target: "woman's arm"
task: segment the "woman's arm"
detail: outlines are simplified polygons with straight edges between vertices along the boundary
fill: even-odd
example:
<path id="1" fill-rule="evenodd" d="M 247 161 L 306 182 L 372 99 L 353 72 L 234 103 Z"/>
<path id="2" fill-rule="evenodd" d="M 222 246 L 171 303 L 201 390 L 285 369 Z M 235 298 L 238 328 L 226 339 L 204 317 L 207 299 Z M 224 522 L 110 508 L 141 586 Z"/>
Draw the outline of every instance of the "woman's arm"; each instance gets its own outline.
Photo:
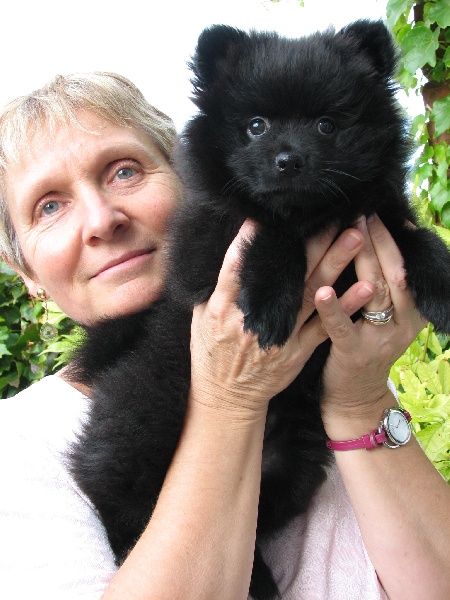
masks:
<path id="1" fill-rule="evenodd" d="M 308 296 L 293 335 L 283 348 L 274 347 L 268 352 L 261 351 L 254 336 L 242 332 L 242 315 L 236 306 L 239 286 L 237 278 L 239 238 L 230 248 L 225 259 L 216 290 L 209 301 L 194 311 L 191 346 L 192 362 L 192 380 L 188 411 L 180 442 L 149 525 L 133 550 L 108 587 L 103 597 L 109 600 L 116 598 L 138 599 L 235 600 L 247 598 L 253 559 L 260 481 L 262 447 L 266 413 L 270 398 L 292 381 L 326 334 L 317 319 L 303 325 L 313 310 L 314 293 L 320 285 L 332 283 L 361 247 L 363 238 L 360 232 L 353 230 L 342 235 L 326 253 L 333 238 L 333 232 L 311 244 L 309 250 Z M 373 294 L 373 287 L 358 283 L 355 288 L 363 293 L 358 307 Z M 247 223 L 240 235 L 249 235 L 252 226 Z"/>
<path id="2" fill-rule="evenodd" d="M 450 596 L 450 488 L 426 457 L 414 438 L 406 445 L 393 450 L 383 446 L 370 450 L 335 451 L 336 460 L 360 526 L 366 548 L 390 600 L 447 600 Z M 319 290 L 316 297 L 316 303 L 325 328 L 333 342 L 332 349 L 325 371 L 325 397 L 323 405 L 323 417 L 326 430 L 331 439 L 340 441 L 358 438 L 376 428 L 381 420 L 383 409 L 396 406 L 396 400 L 385 385 L 390 367 L 409 345 L 424 325 L 414 306 L 406 285 L 402 258 L 393 240 L 376 216 L 365 229 L 364 222 L 360 226 L 366 238 L 364 247 L 355 260 L 359 277 L 376 283 L 377 292 L 365 309 L 382 310 L 392 303 L 395 308 L 393 320 L 386 325 L 375 326 L 362 319 L 354 324 L 342 312 L 331 288 Z"/>

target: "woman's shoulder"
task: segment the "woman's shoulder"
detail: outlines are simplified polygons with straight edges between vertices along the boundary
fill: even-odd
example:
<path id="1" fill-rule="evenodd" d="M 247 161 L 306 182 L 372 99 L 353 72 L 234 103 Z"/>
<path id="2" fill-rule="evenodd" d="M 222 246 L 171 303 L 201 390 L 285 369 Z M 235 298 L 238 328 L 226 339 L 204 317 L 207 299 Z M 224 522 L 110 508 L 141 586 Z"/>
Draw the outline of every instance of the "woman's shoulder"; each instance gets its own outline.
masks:
<path id="1" fill-rule="evenodd" d="M 68 458 L 71 445 L 75 442 L 88 409 L 89 399 L 59 376 L 52 374 L 33 384 L 13 397 L 0 401 L 0 476 L 14 498 L 18 490 L 31 491 L 41 494 L 47 490 L 52 498 L 57 489 L 60 496 L 65 494 L 83 496 L 70 473 Z M 5 505 L 3 496 L 0 508 Z M 89 501 L 84 497 L 84 502 L 90 506 Z"/>
<path id="2" fill-rule="evenodd" d="M 2 538 L 0 546 L 0 597 L 19 598 L 35 596 L 51 598 L 99 597 L 115 571 L 114 560 L 103 528 L 91 504 L 75 483 L 68 467 L 66 452 L 78 429 L 89 402 L 85 396 L 58 376 L 48 376 L 11 398 L 0 401 L 0 479 L 3 483 L 0 498 L 0 527 Z"/>
<path id="3" fill-rule="evenodd" d="M 30 441 L 44 443 L 60 450 L 62 446 L 74 438 L 82 420 L 88 409 L 89 399 L 58 375 L 49 375 L 12 397 L 0 401 L 0 431 L 8 433 L 8 437 L 15 435 Z"/>

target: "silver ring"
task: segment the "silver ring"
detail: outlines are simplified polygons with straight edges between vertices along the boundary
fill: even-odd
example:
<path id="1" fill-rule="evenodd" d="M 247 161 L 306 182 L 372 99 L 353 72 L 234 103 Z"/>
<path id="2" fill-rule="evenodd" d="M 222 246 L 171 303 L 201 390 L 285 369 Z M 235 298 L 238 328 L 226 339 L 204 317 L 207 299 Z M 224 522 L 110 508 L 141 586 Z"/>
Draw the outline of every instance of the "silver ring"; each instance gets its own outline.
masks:
<path id="1" fill-rule="evenodd" d="M 364 319 L 371 323 L 375 325 L 383 325 L 388 323 L 392 318 L 394 310 L 394 306 L 392 304 L 389 308 L 383 311 L 365 311 L 361 310 L 361 313 Z"/>

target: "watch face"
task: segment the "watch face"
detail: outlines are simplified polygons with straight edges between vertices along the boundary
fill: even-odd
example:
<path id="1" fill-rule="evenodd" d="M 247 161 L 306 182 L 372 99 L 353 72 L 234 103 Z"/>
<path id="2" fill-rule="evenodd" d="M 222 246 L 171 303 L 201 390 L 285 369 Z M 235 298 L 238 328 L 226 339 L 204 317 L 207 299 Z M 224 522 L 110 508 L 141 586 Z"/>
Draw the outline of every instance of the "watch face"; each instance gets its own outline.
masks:
<path id="1" fill-rule="evenodd" d="M 404 444 L 410 440 L 411 432 L 407 418 L 401 411 L 393 409 L 389 413 L 386 418 L 386 431 L 391 439 L 393 441 L 398 444 Z"/>

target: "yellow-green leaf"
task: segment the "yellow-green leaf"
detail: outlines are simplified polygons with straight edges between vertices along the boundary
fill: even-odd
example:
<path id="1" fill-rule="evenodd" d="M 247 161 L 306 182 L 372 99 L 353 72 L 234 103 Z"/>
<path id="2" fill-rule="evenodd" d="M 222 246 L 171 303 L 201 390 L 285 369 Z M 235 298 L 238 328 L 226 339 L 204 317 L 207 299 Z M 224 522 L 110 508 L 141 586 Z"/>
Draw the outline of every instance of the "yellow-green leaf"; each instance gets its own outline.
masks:
<path id="1" fill-rule="evenodd" d="M 409 402 L 419 406 L 425 404 L 427 401 L 427 395 L 425 389 L 425 385 L 422 384 L 417 376 L 409 370 L 405 370 L 400 373 L 400 380 L 403 387 L 405 391 L 405 394 Z"/>
<path id="2" fill-rule="evenodd" d="M 420 362 L 417 366 L 417 374 L 419 378 L 429 391 L 433 394 L 438 394 L 442 393 L 442 388 L 438 374 L 430 367 L 428 363 Z"/>
<path id="3" fill-rule="evenodd" d="M 438 338 L 434 332 L 435 331 L 431 331 L 428 338 L 428 348 L 436 355 L 441 355 L 442 353 L 442 348 Z"/>
<path id="4" fill-rule="evenodd" d="M 437 424 L 433 424 L 418 432 L 416 436 L 430 460 L 434 461 L 448 458 L 448 426 Z"/>
<path id="5" fill-rule="evenodd" d="M 389 376 L 397 390 L 399 389 L 401 381 L 400 380 L 400 372 L 403 368 L 400 366 L 393 366 L 390 371 L 390 372 Z"/>
<path id="6" fill-rule="evenodd" d="M 442 388 L 442 392 L 445 394 L 450 394 L 450 365 L 448 361 L 444 359 L 440 361 L 438 368 L 438 374 L 439 378 Z M 449 398 L 449 404 L 450 402 L 450 396 Z"/>

